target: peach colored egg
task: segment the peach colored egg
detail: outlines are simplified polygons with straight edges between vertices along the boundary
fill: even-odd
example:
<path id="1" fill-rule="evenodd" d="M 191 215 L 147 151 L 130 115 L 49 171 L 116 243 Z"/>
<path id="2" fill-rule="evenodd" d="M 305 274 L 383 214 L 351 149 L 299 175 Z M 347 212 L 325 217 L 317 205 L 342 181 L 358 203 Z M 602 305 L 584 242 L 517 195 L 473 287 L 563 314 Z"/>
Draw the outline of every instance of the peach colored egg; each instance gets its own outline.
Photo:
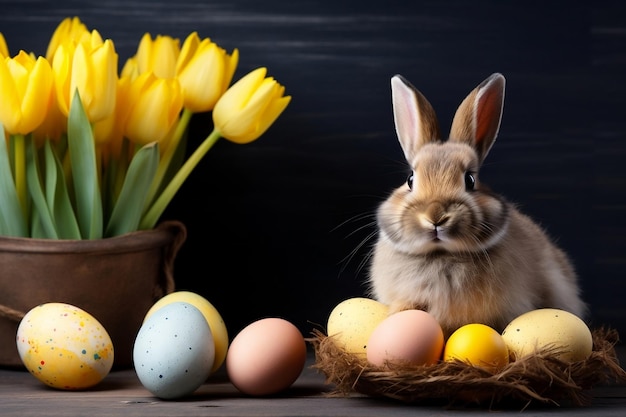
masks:
<path id="1" fill-rule="evenodd" d="M 306 357 L 306 343 L 300 331 L 289 321 L 279 318 L 265 318 L 252 323 L 239 332 L 231 342 L 226 359 L 226 370 L 232 384 L 243 393 L 254 396 L 262 396 L 274 394 L 284 390 L 291 386 L 299 376 L 304 368 Z"/>
<path id="2" fill-rule="evenodd" d="M 441 357 L 444 345 L 444 339 L 443 332 L 439 324 L 433 316 L 423 310 L 406 310 L 392 314 L 381 322 L 373 331 L 368 341 L 366 354 L 368 362 L 377 366 L 383 366 L 387 362 L 407 363 L 413 365 L 428 365 L 436 363 Z"/>

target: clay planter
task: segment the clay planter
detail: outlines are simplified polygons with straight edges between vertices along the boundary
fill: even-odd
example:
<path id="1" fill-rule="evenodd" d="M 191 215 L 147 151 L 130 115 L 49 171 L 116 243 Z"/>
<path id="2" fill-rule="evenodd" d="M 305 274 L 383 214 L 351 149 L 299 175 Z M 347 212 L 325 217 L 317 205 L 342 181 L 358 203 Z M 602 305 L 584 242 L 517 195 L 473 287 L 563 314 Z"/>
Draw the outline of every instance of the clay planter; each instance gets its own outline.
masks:
<path id="1" fill-rule="evenodd" d="M 81 308 L 95 317 L 105 328 L 112 339 L 115 351 L 114 368 L 132 367 L 132 346 L 145 314 L 155 301 L 174 290 L 173 266 L 176 255 L 186 238 L 186 229 L 182 223 L 168 220 L 152 230 L 134 232 L 121 236 L 96 240 L 60 240 L 0 237 L 0 367 L 23 367 L 17 352 L 15 339 L 18 325 L 24 314 L 37 305 L 49 302 L 65 302 Z"/>

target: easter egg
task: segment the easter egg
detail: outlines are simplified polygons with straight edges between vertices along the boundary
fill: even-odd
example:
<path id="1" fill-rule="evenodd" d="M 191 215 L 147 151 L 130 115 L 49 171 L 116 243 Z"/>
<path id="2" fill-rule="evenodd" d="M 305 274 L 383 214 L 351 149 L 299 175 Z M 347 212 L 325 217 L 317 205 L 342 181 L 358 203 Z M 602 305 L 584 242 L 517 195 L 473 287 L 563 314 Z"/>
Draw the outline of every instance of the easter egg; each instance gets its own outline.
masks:
<path id="1" fill-rule="evenodd" d="M 241 392 L 253 396 L 262 396 L 275 394 L 284 390 L 291 386 L 299 376 L 304 368 L 306 357 L 306 344 L 303 336 L 296 326 L 286 320 L 279 318 L 266 318 L 254 322 L 242 329 L 232 341 L 226 359 L 226 366 L 227 374 L 232 384 Z"/>
<path id="2" fill-rule="evenodd" d="M 26 369 L 40 381 L 51 387 L 67 390 L 79 390 L 94 386 L 103 380 L 111 370 L 114 359 L 114 350 L 110 336 L 101 324 L 89 313 L 75 306 L 64 303 L 46 303 L 33 308 L 22 319 L 18 327 L 16 339 L 18 353 Z"/>
<path id="3" fill-rule="evenodd" d="M 332 338 L 342 349 L 349 353 L 359 356 L 365 357 L 367 344 L 371 334 L 376 326 L 389 315 L 389 311 L 386 305 L 372 299 L 361 297 L 357 297 L 347 299 L 338 304 L 330 313 L 327 324 L 327 335 Z"/>
<path id="4" fill-rule="evenodd" d="M 592 334 L 589 328 L 582 319 L 571 313 L 560 309 L 547 308 L 530 311 L 519 316 L 511 321 L 503 331 L 502 336 L 510 352 L 517 358 L 534 353 L 539 349 L 555 349 L 555 357 L 570 363 L 585 360 L 591 355 L 593 346 Z"/>
<path id="5" fill-rule="evenodd" d="M 509 363 L 509 356 L 508 349 L 501 335 L 494 329 L 486 325 L 477 323 L 473 323 L 462 326 L 451 334 L 446 343 L 444 348 L 443 357 L 443 361 L 451 361 L 458 360 L 495 372 Z"/>
<path id="6" fill-rule="evenodd" d="M 444 341 L 442 328 L 433 316 L 423 310 L 405 310 L 390 315 L 379 323 L 371 334 L 367 343 L 366 356 L 369 363 L 378 366 L 383 366 L 388 362 L 394 362 L 415 365 L 431 365 L 436 363 L 441 357 Z"/>
<path id="7" fill-rule="evenodd" d="M 201 311 L 191 304 L 180 302 L 175 302 L 164 306 L 153 313 L 143 323 L 137 335 L 133 349 L 133 360 L 136 373 L 143 386 L 155 396 L 164 399 L 177 399 L 192 393 L 205 382 L 210 374 L 214 361 L 214 345 L 210 328 Z"/>
<path id="8" fill-rule="evenodd" d="M 215 353 L 214 362 L 211 372 L 215 372 L 224 362 L 227 352 L 229 342 L 229 338 L 226 326 L 219 312 L 207 299 L 196 293 L 188 291 L 176 291 L 165 296 L 155 303 L 145 315 L 144 322 L 156 311 L 166 305 L 176 302 L 186 302 L 196 307 L 202 313 L 208 324 L 211 330 L 213 341 L 215 345 L 214 349 Z"/>

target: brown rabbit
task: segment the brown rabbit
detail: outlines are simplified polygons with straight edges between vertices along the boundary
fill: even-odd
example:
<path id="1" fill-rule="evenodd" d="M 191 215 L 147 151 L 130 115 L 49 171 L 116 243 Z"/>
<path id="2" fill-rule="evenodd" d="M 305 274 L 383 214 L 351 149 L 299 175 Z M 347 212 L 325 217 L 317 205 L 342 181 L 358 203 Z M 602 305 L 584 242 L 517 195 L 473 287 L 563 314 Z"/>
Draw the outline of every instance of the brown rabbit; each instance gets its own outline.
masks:
<path id="1" fill-rule="evenodd" d="M 397 136 L 412 171 L 406 184 L 396 189 L 380 206 L 377 212 L 379 236 L 373 252 L 369 281 L 372 297 L 390 306 L 391 312 L 414 308 L 426 310 L 438 320 L 447 336 L 466 323 L 481 323 L 489 325 L 500 331 L 515 317 L 530 310 L 547 307 L 564 309 L 583 318 L 587 308 L 580 297 L 574 268 L 564 253 L 552 243 L 541 228 L 502 197 L 489 190 L 479 179 L 479 169 L 495 140 L 499 129 L 504 101 L 505 78 L 496 72 L 475 88 L 460 105 L 454 117 L 449 140 L 441 141 L 435 112 L 424 96 L 399 74 L 391 79 L 393 111 Z"/>

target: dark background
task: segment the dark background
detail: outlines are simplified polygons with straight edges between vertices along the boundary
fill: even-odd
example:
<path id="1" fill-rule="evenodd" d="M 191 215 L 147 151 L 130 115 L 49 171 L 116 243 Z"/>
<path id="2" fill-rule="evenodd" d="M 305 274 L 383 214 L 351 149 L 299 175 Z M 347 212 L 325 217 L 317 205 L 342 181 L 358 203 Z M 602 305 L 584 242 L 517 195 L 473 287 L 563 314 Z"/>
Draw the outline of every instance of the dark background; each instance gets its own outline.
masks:
<path id="1" fill-rule="evenodd" d="M 507 78 L 505 110 L 499 138 L 482 171 L 481 178 L 533 216 L 569 252 L 578 269 L 585 298 L 591 305 L 590 324 L 611 326 L 626 334 L 625 242 L 626 145 L 626 7 L 619 1 L 504 2 L 500 1 L 276 1 L 239 0 L 117 1 L 0 1 L 0 26 L 13 56 L 20 49 L 44 54 L 50 35 L 64 17 L 78 15 L 87 26 L 114 40 L 121 64 L 134 53 L 143 32 L 184 38 L 193 30 L 230 51 L 240 49 L 240 61 L 235 80 L 258 66 L 265 66 L 293 98 L 287 110 L 260 140 L 244 146 L 221 140 L 195 170 L 163 217 L 182 220 L 190 233 L 176 263 L 177 288 L 202 293 L 220 311 L 232 336 L 251 321 L 268 316 L 285 317 L 307 333 L 318 324 L 324 325 L 332 308 L 345 298 L 365 295 L 366 259 L 373 241 L 373 211 L 392 189 L 406 180 L 406 168 L 393 130 L 389 80 L 396 72 L 404 75 L 426 95 L 438 113 L 443 130 L 448 130 L 455 108 L 470 90 L 493 72 L 502 72 Z M 197 144 L 211 129 L 210 117 L 204 115 L 193 118 L 191 145 Z"/>

